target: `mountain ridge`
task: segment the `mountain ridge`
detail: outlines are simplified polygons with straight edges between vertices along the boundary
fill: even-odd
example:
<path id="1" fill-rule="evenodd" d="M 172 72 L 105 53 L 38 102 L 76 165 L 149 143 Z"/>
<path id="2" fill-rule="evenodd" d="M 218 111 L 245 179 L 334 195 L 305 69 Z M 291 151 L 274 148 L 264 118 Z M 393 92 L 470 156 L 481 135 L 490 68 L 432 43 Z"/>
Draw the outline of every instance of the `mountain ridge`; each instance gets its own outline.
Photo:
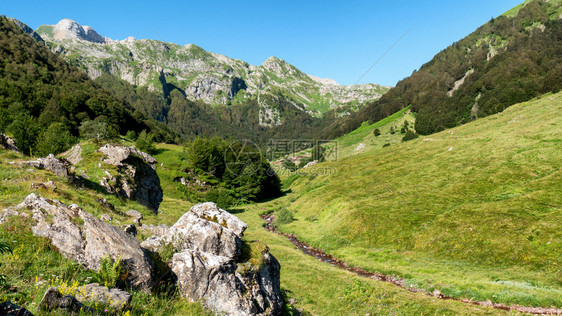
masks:
<path id="1" fill-rule="evenodd" d="M 199 100 L 212 105 L 228 105 L 237 104 L 265 93 L 270 94 L 280 90 L 295 103 L 302 104 L 301 109 L 318 118 L 331 109 L 347 106 L 355 110 L 363 104 L 380 98 L 390 87 L 370 84 L 343 86 L 332 80 L 315 79 L 282 59 L 272 56 L 267 59 L 260 65 L 251 65 L 246 62 L 208 51 L 194 44 L 181 45 L 150 39 L 136 39 L 132 37 L 122 40 L 112 40 L 101 36 L 91 28 L 82 27 L 75 21 L 64 19 L 56 25 L 42 25 L 36 31 L 47 43 L 52 50 L 83 70 L 93 79 L 106 72 L 135 85 L 146 86 L 151 90 L 165 93 L 175 89 L 183 93 L 187 99 L 195 101 Z"/>

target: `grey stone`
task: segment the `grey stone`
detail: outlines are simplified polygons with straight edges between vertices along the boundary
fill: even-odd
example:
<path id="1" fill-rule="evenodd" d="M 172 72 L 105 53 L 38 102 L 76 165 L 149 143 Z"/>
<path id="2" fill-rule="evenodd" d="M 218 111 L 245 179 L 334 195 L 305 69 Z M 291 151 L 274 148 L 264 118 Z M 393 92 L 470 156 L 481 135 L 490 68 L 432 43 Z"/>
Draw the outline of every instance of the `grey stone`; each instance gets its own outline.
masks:
<path id="1" fill-rule="evenodd" d="M 2 133 L 0 133 L 0 148 L 7 149 L 5 150 L 10 150 L 14 151 L 19 152 L 19 151 L 16 145 L 15 139 L 12 138 Z"/>
<path id="2" fill-rule="evenodd" d="M 65 152 L 60 155 L 65 158 L 67 161 L 73 165 L 77 165 L 82 159 L 82 149 L 80 145 L 81 144 L 77 144 Z"/>
<path id="3" fill-rule="evenodd" d="M 68 314 L 73 315 L 78 315 L 81 311 L 90 312 L 94 311 L 90 308 L 85 306 L 81 303 L 74 297 L 70 295 L 64 295 L 55 287 L 51 287 L 47 289 L 47 290 L 38 306 L 39 310 L 51 311 L 57 309 L 64 309 Z"/>
<path id="4" fill-rule="evenodd" d="M 22 163 L 24 166 L 33 167 L 39 169 L 44 169 L 52 172 L 56 175 L 62 178 L 68 177 L 68 172 L 65 164 L 56 158 L 53 154 L 49 154 L 46 158 L 40 158 L 34 161 L 26 161 Z"/>
<path id="5" fill-rule="evenodd" d="M 161 227 L 162 233 L 158 236 L 152 236 L 141 243 L 141 246 L 152 251 L 158 251 L 162 246 L 172 244 L 175 251 L 179 252 L 186 249 L 194 250 L 235 259 L 240 255 L 241 238 L 247 225 L 239 219 L 225 211 L 220 209 L 213 203 L 202 203 L 194 206 L 187 212 L 171 227 L 167 228 Z"/>
<path id="6" fill-rule="evenodd" d="M 5 302 L 0 304 L 0 315 L 9 316 L 33 316 L 33 314 L 24 308 L 17 305 L 13 304 L 10 302 Z"/>
<path id="7" fill-rule="evenodd" d="M 87 285 L 79 287 L 76 292 L 75 296 L 79 301 L 84 302 L 84 301 L 101 303 L 108 305 L 114 309 L 121 310 L 129 306 L 132 299 L 132 295 L 125 291 L 115 288 L 111 289 L 104 286 L 102 286 L 97 283 L 92 283 Z"/>
<path id="8" fill-rule="evenodd" d="M 192 302 L 200 301 L 217 314 L 234 315 L 277 315 L 281 313 L 283 303 L 280 291 L 280 266 L 276 259 L 268 253 L 264 255 L 264 265 L 257 271 L 249 271 L 243 274 L 239 273 L 236 263 L 231 259 L 197 251 L 186 250 L 174 255 L 172 259 L 172 270 L 178 278 L 178 285 L 181 295 Z"/>

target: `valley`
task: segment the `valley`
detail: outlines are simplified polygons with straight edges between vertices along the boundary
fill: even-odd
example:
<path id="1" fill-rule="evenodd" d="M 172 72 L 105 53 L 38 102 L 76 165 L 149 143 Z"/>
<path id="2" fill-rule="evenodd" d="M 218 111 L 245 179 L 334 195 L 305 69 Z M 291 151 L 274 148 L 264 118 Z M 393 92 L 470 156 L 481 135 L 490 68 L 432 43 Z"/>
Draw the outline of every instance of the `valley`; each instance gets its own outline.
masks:
<path id="1" fill-rule="evenodd" d="M 42 24 L 34 30 L 16 17 L 0 16 L 0 315 L 264 315 L 562 315 L 562 0 L 528 0 L 489 20 L 465 37 L 449 45 L 392 87 L 372 83 L 345 85 L 305 73 L 287 61 L 271 56 L 258 66 L 206 50 L 194 44 L 182 45 L 155 39 L 111 39 L 67 17 L 54 25 Z M 337 35 L 323 29 L 323 36 Z"/>

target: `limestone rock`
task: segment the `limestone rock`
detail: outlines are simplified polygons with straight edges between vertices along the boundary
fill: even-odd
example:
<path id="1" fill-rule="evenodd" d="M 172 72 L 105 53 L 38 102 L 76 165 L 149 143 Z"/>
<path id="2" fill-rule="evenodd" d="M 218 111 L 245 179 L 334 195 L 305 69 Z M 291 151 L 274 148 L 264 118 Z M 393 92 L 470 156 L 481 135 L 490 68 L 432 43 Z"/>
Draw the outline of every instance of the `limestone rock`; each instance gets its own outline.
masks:
<path id="1" fill-rule="evenodd" d="M 44 198 L 32 193 L 20 204 L 12 208 L 0 212 L 0 222 L 5 221 L 8 216 L 30 216 L 35 222 L 32 231 L 34 235 L 45 237 L 51 240 L 52 245 L 56 247 L 62 254 L 83 264 L 90 269 L 99 270 L 101 259 L 108 256 L 115 260 L 121 259 L 128 271 L 127 281 L 132 287 L 150 292 L 153 281 L 153 265 L 141 247 L 137 239 L 118 228 L 103 222 L 86 212 L 76 205 L 67 206 L 58 201 Z M 84 224 L 78 225 L 78 221 Z"/>
<path id="2" fill-rule="evenodd" d="M 104 286 L 102 286 L 97 283 L 92 283 L 87 285 L 79 287 L 76 292 L 75 296 L 79 301 L 84 302 L 84 301 L 101 303 L 108 305 L 117 310 L 121 310 L 127 307 L 130 303 L 132 299 L 132 295 L 125 291 L 115 288 L 111 289 Z"/>
<path id="3" fill-rule="evenodd" d="M 0 148 L 7 149 L 5 150 L 10 150 L 14 151 L 19 152 L 18 147 L 17 149 L 16 143 L 14 139 L 2 133 L 0 133 Z"/>
<path id="4" fill-rule="evenodd" d="M 238 218 L 223 210 L 218 208 L 215 203 L 202 203 L 194 206 L 187 212 L 171 227 L 164 231 L 162 235 L 149 238 L 142 243 L 141 246 L 152 251 L 156 251 L 163 245 L 168 244 L 172 244 L 175 250 L 179 252 L 185 249 L 189 249 L 226 257 L 231 258 L 235 258 L 240 255 L 241 238 L 247 225 Z"/>
<path id="5" fill-rule="evenodd" d="M 98 150 L 105 155 L 104 162 L 118 167 L 119 176 L 112 175 L 106 171 L 106 177 L 100 181 L 100 185 L 106 188 L 107 192 L 112 194 L 116 194 L 128 199 L 135 200 L 151 209 L 156 213 L 163 198 L 163 192 L 161 187 L 159 178 L 155 170 L 156 159 L 149 155 L 133 147 L 114 146 L 107 144 Z"/>
<path id="6" fill-rule="evenodd" d="M 52 29 L 53 37 L 55 39 L 75 39 L 82 40 L 95 43 L 104 43 L 109 41 L 109 39 L 103 37 L 90 27 L 88 26 L 83 26 L 74 21 L 70 19 L 63 19 L 56 24 Z"/>
<path id="7" fill-rule="evenodd" d="M 68 172 L 65 164 L 58 159 L 52 154 L 50 154 L 45 158 L 40 158 L 34 161 L 26 161 L 22 163 L 24 166 L 33 167 L 39 169 L 44 169 L 52 172 L 56 175 L 60 177 L 68 177 Z"/>
<path id="8" fill-rule="evenodd" d="M 7 18 L 16 24 L 23 32 L 28 34 L 36 40 L 36 41 L 41 42 L 43 43 L 44 41 L 39 34 L 38 34 L 30 27 L 24 23 L 14 18 Z"/>
<path id="9" fill-rule="evenodd" d="M 146 290 L 150 290 L 152 286 L 153 264 L 146 254 L 141 248 L 137 239 L 118 228 L 105 223 L 88 213 L 81 210 L 80 215 L 84 222 L 82 233 L 85 237 L 86 243 L 84 250 L 86 265 L 93 270 L 98 270 L 100 266 L 100 261 L 108 255 L 115 260 L 121 259 L 129 271 L 127 280 L 129 284 L 135 288 Z"/>
<path id="10" fill-rule="evenodd" d="M 82 149 L 80 145 L 81 144 L 77 144 L 65 152 L 60 155 L 65 158 L 67 161 L 73 165 L 77 165 L 82 159 Z"/>
<path id="11" fill-rule="evenodd" d="M 68 314 L 73 315 L 78 315 L 81 311 L 92 312 L 94 311 L 90 308 L 85 306 L 81 303 L 74 297 L 70 295 L 64 295 L 55 287 L 51 287 L 47 289 L 38 307 L 41 310 L 51 311 L 57 309 L 62 309 L 66 310 Z"/>
<path id="12" fill-rule="evenodd" d="M 0 304 L 0 315 L 9 316 L 33 316 L 33 314 L 24 308 L 16 305 L 9 302 L 5 302 Z"/>
<path id="13" fill-rule="evenodd" d="M 163 225 L 157 226 L 148 225 L 142 228 L 153 231 L 155 235 L 141 243 L 142 247 L 157 252 L 163 245 L 172 245 L 175 252 L 169 265 L 177 277 L 178 287 L 182 296 L 191 301 L 200 301 L 218 314 L 233 315 L 275 315 L 280 313 L 283 305 L 280 290 L 280 266 L 276 259 L 266 250 L 262 253 L 263 259 L 258 267 L 249 262 L 241 262 L 241 238 L 247 225 L 238 218 L 219 208 L 213 203 L 203 203 L 194 206 L 187 212 L 171 227 Z"/>
<path id="14" fill-rule="evenodd" d="M 178 286 L 183 297 L 193 302 L 201 301 L 208 307 L 218 314 L 233 315 L 276 315 L 280 313 L 283 305 L 280 290 L 280 266 L 276 259 L 269 254 L 265 254 L 264 264 L 257 272 L 249 271 L 243 274 L 238 272 L 236 263 L 231 259 L 197 251 L 186 250 L 174 255 L 172 259 L 172 269 L 178 278 Z"/>

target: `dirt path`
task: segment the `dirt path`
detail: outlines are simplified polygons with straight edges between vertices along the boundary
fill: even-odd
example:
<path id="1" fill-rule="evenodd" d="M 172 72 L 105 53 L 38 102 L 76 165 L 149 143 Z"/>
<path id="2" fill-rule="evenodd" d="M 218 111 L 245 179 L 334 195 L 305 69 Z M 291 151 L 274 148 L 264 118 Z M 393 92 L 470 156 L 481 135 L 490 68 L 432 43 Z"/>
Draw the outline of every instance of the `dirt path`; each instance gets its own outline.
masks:
<path id="1" fill-rule="evenodd" d="M 463 302 L 469 304 L 495 308 L 507 311 L 515 311 L 523 313 L 542 315 L 562 315 L 562 309 L 534 307 L 528 307 L 517 305 L 507 305 L 499 303 L 494 303 L 490 301 L 474 301 L 467 299 L 461 299 L 447 296 L 436 290 L 431 293 L 423 289 L 414 288 L 410 287 L 406 284 L 405 280 L 398 277 L 385 275 L 377 272 L 373 273 L 356 267 L 351 267 L 344 262 L 330 255 L 319 249 L 314 248 L 301 241 L 293 234 L 289 234 L 278 231 L 273 225 L 275 217 L 271 213 L 260 216 L 265 222 L 264 228 L 273 233 L 285 236 L 289 241 L 305 254 L 315 257 L 317 259 L 353 273 L 359 276 L 394 284 L 395 285 L 411 292 L 419 293 L 445 300 L 451 300 Z"/>

